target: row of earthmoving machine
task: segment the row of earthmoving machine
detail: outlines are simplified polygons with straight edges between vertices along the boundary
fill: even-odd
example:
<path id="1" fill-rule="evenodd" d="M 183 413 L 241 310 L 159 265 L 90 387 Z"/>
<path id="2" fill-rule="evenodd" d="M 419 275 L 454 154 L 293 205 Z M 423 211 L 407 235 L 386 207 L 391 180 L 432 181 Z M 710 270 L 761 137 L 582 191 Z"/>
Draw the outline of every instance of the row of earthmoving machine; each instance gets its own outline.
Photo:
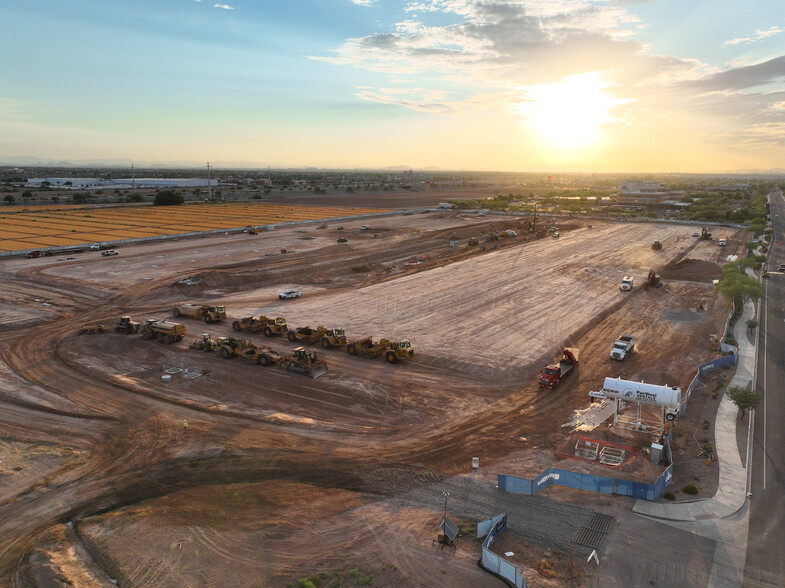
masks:
<path id="1" fill-rule="evenodd" d="M 253 333 L 261 332 L 268 337 L 285 334 L 291 342 L 307 344 L 319 344 L 325 349 L 345 347 L 348 353 L 352 355 L 369 358 L 375 358 L 383 355 L 389 363 L 394 363 L 400 360 L 413 360 L 414 353 L 411 343 L 407 340 L 393 341 L 383 338 L 376 342 L 370 337 L 349 341 L 342 328 L 327 328 L 321 325 L 313 329 L 309 326 L 289 329 L 284 317 L 277 317 L 273 318 L 262 315 L 258 318 L 247 317 L 234 321 L 232 326 L 235 331 Z"/>
<path id="2" fill-rule="evenodd" d="M 208 334 L 203 334 L 202 339 L 191 342 L 188 348 L 209 352 L 217 350 L 223 359 L 241 358 L 263 366 L 277 365 L 291 371 L 313 378 L 317 378 L 328 371 L 327 363 L 319 358 L 315 352 L 308 352 L 302 347 L 298 347 L 288 354 L 280 352 L 268 346 L 258 346 L 251 340 L 232 337 L 219 337 L 214 339 Z"/>

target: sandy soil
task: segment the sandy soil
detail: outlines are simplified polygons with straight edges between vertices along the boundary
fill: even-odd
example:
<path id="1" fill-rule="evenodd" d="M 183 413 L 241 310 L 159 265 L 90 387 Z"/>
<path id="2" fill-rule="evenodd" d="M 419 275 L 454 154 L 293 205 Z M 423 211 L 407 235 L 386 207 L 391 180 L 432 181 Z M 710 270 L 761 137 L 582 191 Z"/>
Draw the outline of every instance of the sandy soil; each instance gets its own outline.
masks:
<path id="1" fill-rule="evenodd" d="M 37 585 L 60 575 L 80 585 L 101 585 L 113 578 L 122 586 L 220 585 L 278 586 L 323 572 L 322 584 L 360 585 L 372 575 L 373 586 L 430 586 L 439 581 L 488 587 L 499 583 L 476 566 L 480 543 L 466 539 L 453 552 L 432 544 L 442 514 L 439 484 L 468 473 L 472 456 L 479 456 L 490 493 L 496 472 L 531 476 L 547 466 L 584 467 L 556 453 L 569 440 L 574 412 L 589 405 L 588 392 L 609 375 L 687 387 L 698 363 L 710 359 L 709 335 L 720 331 L 728 307 L 711 289 L 723 257 L 745 241 L 739 233 L 725 249 L 692 238 L 690 227 L 659 224 L 561 222 L 559 239 L 533 237 L 516 218 L 463 218 L 435 214 L 385 217 L 321 230 L 306 225 L 266 232 L 124 248 L 115 259 L 88 252 L 72 259 L 4 260 L 4 337 L 0 343 L 4 389 L 0 397 L 0 459 L 12 459 L 13 467 L 1 469 L 0 578 Z M 224 302 L 231 318 L 261 314 L 285 316 L 290 326 L 343 326 L 350 338 L 366 336 L 410 339 L 415 349 L 414 361 L 396 364 L 350 356 L 344 350 L 315 348 L 330 371 L 317 380 L 186 348 L 203 331 L 215 336 L 232 335 L 231 325 L 181 319 L 190 332 L 183 342 L 166 346 L 131 335 L 75 335 L 83 323 L 113 324 L 120 315 L 169 317 L 175 302 Z M 540 391 L 535 375 L 567 345 L 581 349 L 575 373 L 554 391 Z M 536 573 L 545 546 L 512 535 L 527 575 Z M 642 449 L 653 439 L 602 427 L 585 435 Z M 635 353 L 621 364 L 607 358 L 613 339 L 623 331 L 639 338 Z M 545 496 L 605 505 L 609 498 L 549 488 Z M 674 425 L 683 437 L 712 415 L 704 402 L 698 414 Z M 659 474 L 645 459 L 635 459 L 622 474 L 639 479 Z M 201 376 L 189 380 L 180 372 L 162 384 L 165 366 L 199 368 Z M 296 346 L 282 337 L 245 336 L 285 352 Z M 663 288 L 643 288 L 649 267 L 663 275 Z M 303 290 L 301 299 L 279 301 L 276 293 L 290 286 Z M 623 274 L 634 274 L 637 287 L 625 294 L 617 287 Z M 485 241 L 489 232 L 517 230 L 519 236 Z M 564 557 L 554 557 L 555 579 L 564 578 Z M 400 497 L 424 491 L 434 498 L 402 501 Z M 493 516 L 494 499 L 488 499 L 480 515 Z M 471 497 L 452 508 L 468 514 Z M 660 252 L 649 248 L 655 238 L 665 245 Z"/>

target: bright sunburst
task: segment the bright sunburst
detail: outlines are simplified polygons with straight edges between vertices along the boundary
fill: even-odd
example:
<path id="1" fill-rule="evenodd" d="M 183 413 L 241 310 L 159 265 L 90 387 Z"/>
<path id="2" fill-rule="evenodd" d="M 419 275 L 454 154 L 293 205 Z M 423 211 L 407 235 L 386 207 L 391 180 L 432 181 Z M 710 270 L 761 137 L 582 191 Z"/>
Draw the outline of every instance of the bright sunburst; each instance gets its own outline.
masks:
<path id="1" fill-rule="evenodd" d="M 608 114 L 612 108 L 627 101 L 606 94 L 605 90 L 610 84 L 602 79 L 600 72 L 590 72 L 585 74 L 568 77 L 559 83 L 521 88 L 525 92 L 526 100 L 516 106 L 516 111 L 524 116 L 541 137 L 552 147 L 564 149 L 575 149 L 595 146 L 601 139 L 601 126 L 615 119 Z"/>

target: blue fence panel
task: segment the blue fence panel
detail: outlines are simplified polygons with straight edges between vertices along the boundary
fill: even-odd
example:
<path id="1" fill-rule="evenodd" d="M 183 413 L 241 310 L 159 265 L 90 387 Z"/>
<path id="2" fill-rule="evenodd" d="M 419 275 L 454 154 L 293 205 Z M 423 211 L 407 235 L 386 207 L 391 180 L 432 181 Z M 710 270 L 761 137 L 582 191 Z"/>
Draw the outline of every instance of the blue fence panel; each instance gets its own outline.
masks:
<path id="1" fill-rule="evenodd" d="M 531 493 L 534 494 L 550 486 L 552 480 L 554 476 L 558 476 L 558 474 L 554 474 L 552 469 L 549 468 L 539 475 L 532 480 L 532 489 Z"/>
<path id="2" fill-rule="evenodd" d="M 499 575 L 510 581 L 514 583 L 518 574 L 517 568 L 509 562 L 503 559 L 500 559 L 499 566 Z"/>
<path id="3" fill-rule="evenodd" d="M 508 492 L 529 495 L 533 494 L 532 489 L 532 481 L 530 480 L 499 474 L 498 477 L 498 486 L 499 488 Z"/>
<path id="4" fill-rule="evenodd" d="M 738 358 L 736 354 L 732 355 L 726 355 L 700 365 L 698 369 L 701 374 L 704 374 L 721 368 L 725 366 L 731 366 L 736 364 Z"/>
<path id="5" fill-rule="evenodd" d="M 614 493 L 618 495 L 627 496 L 633 496 L 632 481 L 626 480 L 616 479 L 615 484 Z"/>

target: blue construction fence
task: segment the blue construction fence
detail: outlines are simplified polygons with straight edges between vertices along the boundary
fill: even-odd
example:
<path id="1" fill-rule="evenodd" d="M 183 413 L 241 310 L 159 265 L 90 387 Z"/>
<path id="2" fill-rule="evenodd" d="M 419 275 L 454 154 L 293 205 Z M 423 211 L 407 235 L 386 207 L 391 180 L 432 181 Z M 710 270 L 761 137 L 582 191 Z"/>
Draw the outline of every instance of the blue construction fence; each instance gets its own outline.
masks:
<path id="1" fill-rule="evenodd" d="M 493 574 L 498 576 L 518 588 L 529 588 L 516 566 L 490 550 L 490 547 L 497 537 L 507 529 L 507 514 L 503 513 L 492 518 L 477 524 L 477 537 L 487 536 L 482 545 L 482 555 L 479 563 L 480 567 Z"/>
<path id="2" fill-rule="evenodd" d="M 673 474 L 673 465 L 671 463 L 653 484 L 622 479 L 605 477 L 589 474 L 584 474 L 556 468 L 548 468 L 532 480 L 503 474 L 497 474 L 497 480 L 498 488 L 512 493 L 528 495 L 533 495 L 553 484 L 560 486 L 599 493 L 627 496 L 652 501 L 658 499 L 672 480 Z"/>

